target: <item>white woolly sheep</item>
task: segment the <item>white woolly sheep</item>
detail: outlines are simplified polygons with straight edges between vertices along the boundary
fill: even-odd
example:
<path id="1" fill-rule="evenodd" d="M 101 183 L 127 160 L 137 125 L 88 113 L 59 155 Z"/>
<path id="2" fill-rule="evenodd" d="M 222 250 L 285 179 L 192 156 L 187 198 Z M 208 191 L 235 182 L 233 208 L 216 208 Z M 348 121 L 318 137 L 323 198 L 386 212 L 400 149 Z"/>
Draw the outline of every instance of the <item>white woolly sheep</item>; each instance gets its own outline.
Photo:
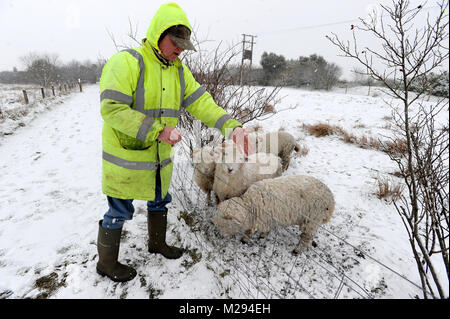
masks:
<path id="1" fill-rule="evenodd" d="M 216 165 L 215 160 L 215 154 L 214 148 L 209 146 L 204 146 L 206 147 L 196 149 L 192 152 L 192 156 L 194 167 L 194 180 L 201 190 L 207 194 L 207 205 L 210 206 L 211 198 L 211 192 L 213 188 L 215 168 Z"/>
<path id="2" fill-rule="evenodd" d="M 239 196 L 245 192 L 252 183 L 265 179 L 281 176 L 281 166 L 280 159 L 273 154 L 259 153 L 252 154 L 247 157 L 240 153 L 234 145 L 227 145 L 222 148 L 222 155 L 216 166 L 213 187 L 217 204 L 222 201 L 232 197 Z"/>
<path id="3" fill-rule="evenodd" d="M 242 196 L 229 199 L 220 203 L 213 216 L 213 222 L 219 229 L 222 235 L 230 235 L 241 233 L 267 232 L 271 229 L 281 226 L 299 225 L 301 233 L 300 240 L 293 252 L 298 254 L 300 250 L 306 250 L 319 226 L 328 222 L 333 214 L 335 204 L 333 194 L 325 184 L 315 178 L 307 176 L 285 176 L 272 179 L 266 179 L 253 184 Z"/>
<path id="4" fill-rule="evenodd" d="M 292 151 L 300 152 L 300 145 L 296 142 L 294 137 L 290 134 L 282 131 L 277 132 L 261 133 L 256 132 L 249 134 L 250 140 L 253 145 L 255 145 L 255 151 L 275 154 L 281 158 L 282 170 L 284 171 L 288 169 L 290 163 Z"/>

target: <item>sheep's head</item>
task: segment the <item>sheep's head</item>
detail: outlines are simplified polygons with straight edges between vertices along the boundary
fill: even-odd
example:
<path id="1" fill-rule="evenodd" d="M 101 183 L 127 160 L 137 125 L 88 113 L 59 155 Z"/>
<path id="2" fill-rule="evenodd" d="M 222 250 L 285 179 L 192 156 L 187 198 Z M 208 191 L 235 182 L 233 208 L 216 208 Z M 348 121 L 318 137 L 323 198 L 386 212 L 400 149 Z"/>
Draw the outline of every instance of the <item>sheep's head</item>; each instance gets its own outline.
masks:
<path id="1" fill-rule="evenodd" d="M 208 146 L 202 147 L 204 148 L 194 150 L 191 155 L 192 159 L 195 169 L 200 171 L 202 174 L 209 175 L 213 174 L 215 170 L 216 163 L 217 153 L 214 148 Z"/>
<path id="2" fill-rule="evenodd" d="M 217 157 L 217 163 L 221 163 L 219 165 L 222 172 L 226 174 L 231 175 L 235 174 L 240 168 L 247 158 L 244 154 L 240 153 L 234 143 L 227 143 L 223 144 L 220 150 L 220 154 L 217 152 L 218 157 Z"/>
<path id="3" fill-rule="evenodd" d="M 235 197 L 224 201 L 219 204 L 216 211 L 213 216 L 213 222 L 219 229 L 221 234 L 223 235 L 244 234 L 247 230 L 251 228 L 251 219 L 243 202 L 240 197 Z"/>

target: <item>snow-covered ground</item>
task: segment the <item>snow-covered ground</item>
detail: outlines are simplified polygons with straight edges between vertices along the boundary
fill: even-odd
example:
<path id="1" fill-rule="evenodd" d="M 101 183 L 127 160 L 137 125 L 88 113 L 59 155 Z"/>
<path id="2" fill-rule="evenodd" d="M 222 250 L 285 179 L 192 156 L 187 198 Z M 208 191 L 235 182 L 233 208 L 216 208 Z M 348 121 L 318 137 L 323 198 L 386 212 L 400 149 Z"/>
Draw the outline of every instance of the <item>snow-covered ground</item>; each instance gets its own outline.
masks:
<path id="1" fill-rule="evenodd" d="M 410 298 L 421 295 L 415 263 L 404 227 L 393 205 L 376 197 L 377 179 L 397 170 L 386 154 L 345 143 L 336 136 L 317 138 L 307 134 L 301 125 L 322 122 L 338 125 L 357 136 L 389 135 L 385 119 L 391 115 L 391 109 L 384 103 L 382 92 L 367 97 L 367 88 L 352 89 L 347 92 L 316 92 L 284 88 L 280 94 L 285 97 L 278 109 L 296 108 L 283 111 L 260 123 L 268 131 L 282 128 L 295 136 L 309 151 L 307 155 L 294 157 L 285 175 L 306 174 L 323 180 L 335 194 L 336 208 L 333 218 L 317 234 L 314 247 L 298 257 L 290 253 L 298 240 L 299 232 L 295 226 L 273 231 L 264 239 L 254 239 L 243 245 L 237 237 L 221 238 L 209 219 L 211 209 L 204 208 L 204 197 L 186 176 L 192 176 L 190 164 L 179 159 L 171 190 L 174 200 L 170 205 L 167 241 L 188 249 L 179 260 L 169 260 L 147 252 L 146 204 L 142 201 L 135 201 L 136 212 L 133 220 L 126 223 L 119 258 L 135 267 L 139 275 L 134 280 L 120 284 L 101 277 L 95 273 L 97 225 L 107 208 L 106 198 L 101 191 L 101 125 L 98 86 L 86 86 L 83 93 L 75 94 L 34 116 L 23 120 L 23 124 L 11 135 L 0 137 L 0 298 L 255 298 Z M 441 119 L 448 123 L 448 114 Z M 194 207 L 195 212 L 185 210 Z"/>

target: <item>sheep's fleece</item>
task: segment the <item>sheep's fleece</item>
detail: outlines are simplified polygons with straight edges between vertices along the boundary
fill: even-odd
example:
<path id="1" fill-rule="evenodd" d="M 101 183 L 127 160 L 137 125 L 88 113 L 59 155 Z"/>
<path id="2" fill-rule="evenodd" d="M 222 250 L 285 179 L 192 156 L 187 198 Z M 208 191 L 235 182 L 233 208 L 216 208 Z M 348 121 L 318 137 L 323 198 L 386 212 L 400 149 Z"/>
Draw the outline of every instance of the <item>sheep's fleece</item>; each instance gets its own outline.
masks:
<path id="1" fill-rule="evenodd" d="M 284 171 L 288 169 L 290 162 L 291 158 L 291 154 L 294 150 L 299 153 L 300 149 L 300 145 L 296 142 L 294 137 L 289 133 L 281 131 L 276 132 L 272 132 L 266 133 L 254 132 L 249 135 L 250 142 L 256 146 L 256 152 L 263 152 L 275 154 L 281 158 L 282 170 Z"/>
<path id="2" fill-rule="evenodd" d="M 250 232 L 266 232 L 279 226 L 299 225 L 301 233 L 301 238 L 294 252 L 306 249 L 320 225 L 329 221 L 333 213 L 335 205 L 334 196 L 328 187 L 316 178 L 301 175 L 295 176 L 291 175 L 270 179 L 266 179 L 255 183 L 240 197 L 231 198 L 220 203 L 213 216 L 213 222 L 218 228 L 222 235 L 242 234 Z"/>
<path id="3" fill-rule="evenodd" d="M 216 198 L 216 203 L 218 203 L 229 198 L 242 195 L 252 183 L 265 179 L 281 176 L 282 171 L 280 159 L 275 155 L 268 153 L 256 153 L 250 155 L 241 161 L 238 159 L 230 163 L 217 163 L 214 178 L 213 188 Z M 237 150 L 235 146 L 234 148 L 237 153 Z"/>

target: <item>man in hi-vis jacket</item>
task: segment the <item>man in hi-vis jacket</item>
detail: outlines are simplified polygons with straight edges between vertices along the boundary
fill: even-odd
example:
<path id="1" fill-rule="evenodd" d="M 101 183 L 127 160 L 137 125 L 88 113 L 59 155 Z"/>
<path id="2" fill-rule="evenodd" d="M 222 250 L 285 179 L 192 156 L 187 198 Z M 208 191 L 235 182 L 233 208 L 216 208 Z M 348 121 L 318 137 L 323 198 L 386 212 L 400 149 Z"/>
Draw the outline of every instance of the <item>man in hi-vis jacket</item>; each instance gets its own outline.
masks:
<path id="1" fill-rule="evenodd" d="M 120 238 L 124 221 L 132 219 L 134 211 L 133 203 L 134 199 L 147 201 L 148 213 L 148 249 L 150 253 L 159 253 L 167 258 L 174 259 L 182 257 L 183 249 L 166 245 L 167 204 L 171 202 L 171 196 L 168 192 L 172 174 L 173 164 L 171 158 L 172 146 L 181 140 L 181 136 L 176 127 L 181 110 L 184 109 L 208 126 L 218 128 L 226 138 L 232 138 L 240 150 L 247 153 L 252 147 L 247 140 L 247 133 L 239 122 L 231 118 L 223 109 L 216 105 L 210 94 L 195 80 L 190 70 L 177 57 L 185 50 L 196 50 L 190 40 L 191 27 L 183 10 L 176 3 L 169 3 L 161 6 L 153 18 L 142 46 L 122 51 L 111 57 L 104 67 L 100 82 L 101 112 L 104 122 L 102 134 L 103 161 L 102 170 L 102 191 L 106 194 L 109 208 L 100 222 L 97 245 L 99 258 L 97 265 L 97 273 L 119 282 L 131 280 L 136 276 L 136 271 L 131 267 L 118 262 Z"/>

